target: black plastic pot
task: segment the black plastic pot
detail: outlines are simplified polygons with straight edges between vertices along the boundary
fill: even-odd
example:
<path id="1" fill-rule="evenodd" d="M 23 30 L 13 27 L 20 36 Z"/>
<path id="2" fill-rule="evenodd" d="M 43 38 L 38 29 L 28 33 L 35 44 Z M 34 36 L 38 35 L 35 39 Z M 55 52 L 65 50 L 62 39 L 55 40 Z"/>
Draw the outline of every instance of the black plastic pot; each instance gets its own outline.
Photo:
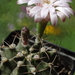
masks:
<path id="1" fill-rule="evenodd" d="M 75 70 L 75 52 L 73 52 L 69 50 L 54 44 L 50 43 L 46 41 L 42 42 L 46 45 L 44 46 L 51 47 L 57 50 L 57 54 L 59 58 L 60 56 L 61 61 L 56 61 L 58 62 L 62 65 L 66 67 L 66 68 L 70 68 L 70 72 L 71 70 L 70 74 L 67 75 L 72 75 L 73 75 Z M 5 41 L 9 44 L 11 44 L 13 40 L 15 35 L 18 37 L 20 36 L 20 30 L 16 30 L 16 31 L 11 32 L 8 36 L 4 41 Z M 34 44 L 35 37 L 34 37 L 30 35 L 29 40 L 29 44 L 32 45 Z M 16 45 L 17 45 L 19 41 L 17 37 L 14 42 Z M 3 42 L 4 45 L 7 45 L 5 44 L 7 43 Z M 65 75 L 67 74 L 62 74 L 64 73 L 60 74 L 61 75 Z M 59 71 L 60 68 L 59 67 L 57 71 Z M 33 38 L 32 39 L 32 37 L 33 37 Z M 30 42 L 30 40 L 31 40 L 31 41 Z"/>

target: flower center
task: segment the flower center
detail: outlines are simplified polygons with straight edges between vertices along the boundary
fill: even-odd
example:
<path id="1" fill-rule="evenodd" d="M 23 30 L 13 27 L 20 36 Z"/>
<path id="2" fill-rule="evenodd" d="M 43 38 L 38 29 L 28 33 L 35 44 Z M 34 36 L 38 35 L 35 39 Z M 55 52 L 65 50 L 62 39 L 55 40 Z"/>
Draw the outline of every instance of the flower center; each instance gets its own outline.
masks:
<path id="1" fill-rule="evenodd" d="M 50 4 L 50 0 L 43 0 L 43 4 L 44 3 Z"/>

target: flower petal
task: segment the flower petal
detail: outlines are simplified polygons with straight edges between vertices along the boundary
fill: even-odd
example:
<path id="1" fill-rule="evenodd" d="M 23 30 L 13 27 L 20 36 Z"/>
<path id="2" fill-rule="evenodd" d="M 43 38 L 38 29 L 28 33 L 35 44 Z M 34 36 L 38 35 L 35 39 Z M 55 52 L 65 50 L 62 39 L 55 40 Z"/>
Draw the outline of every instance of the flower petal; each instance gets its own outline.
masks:
<path id="1" fill-rule="evenodd" d="M 64 7 L 69 6 L 67 7 L 71 6 L 67 3 L 65 3 L 60 1 L 56 1 L 54 4 L 54 6 L 59 6 L 59 7 L 63 6 Z"/>
<path id="2" fill-rule="evenodd" d="M 57 24 L 57 19 L 58 21 L 57 16 L 55 13 L 50 12 L 50 18 L 52 25 L 56 26 Z"/>
<path id="3" fill-rule="evenodd" d="M 50 0 L 50 1 L 52 4 L 58 0 Z"/>
<path id="4" fill-rule="evenodd" d="M 75 12 L 69 7 L 64 8 L 70 13 L 73 15 L 75 15 Z"/>
<path id="5" fill-rule="evenodd" d="M 61 0 L 61 2 L 68 2 L 72 3 L 72 0 L 63 0 L 65 1 Z"/>
<path id="6" fill-rule="evenodd" d="M 47 7 L 43 7 L 41 10 L 41 16 L 42 18 L 46 18 L 48 14 L 48 8 Z"/>
<path id="7" fill-rule="evenodd" d="M 66 19 L 66 17 L 62 12 L 58 11 L 57 12 L 57 16 L 64 22 Z"/>
<path id="8" fill-rule="evenodd" d="M 34 17 L 34 20 L 36 23 L 41 21 L 42 20 L 41 15 L 40 13 L 42 12 L 38 12 Z"/>
<path id="9" fill-rule="evenodd" d="M 40 3 L 41 0 L 30 0 L 28 3 L 28 5 L 37 4 L 35 3 Z"/>
<path id="10" fill-rule="evenodd" d="M 55 13 L 55 8 L 52 6 L 49 7 L 50 12 Z"/>
<path id="11" fill-rule="evenodd" d="M 18 4 L 28 3 L 29 0 L 18 0 L 17 3 Z"/>
<path id="12" fill-rule="evenodd" d="M 69 18 L 70 18 L 70 14 L 65 8 L 64 10 L 65 6 L 64 8 L 62 7 L 56 7 L 56 11 L 57 10 L 63 13 L 64 14 Z"/>
<path id="13" fill-rule="evenodd" d="M 35 6 L 31 9 L 30 13 L 31 17 L 32 17 L 41 10 L 41 7 L 39 6 Z"/>
<path id="14" fill-rule="evenodd" d="M 34 6 L 28 6 L 30 7 L 26 7 L 27 14 L 30 14 L 30 12 L 33 7 Z"/>

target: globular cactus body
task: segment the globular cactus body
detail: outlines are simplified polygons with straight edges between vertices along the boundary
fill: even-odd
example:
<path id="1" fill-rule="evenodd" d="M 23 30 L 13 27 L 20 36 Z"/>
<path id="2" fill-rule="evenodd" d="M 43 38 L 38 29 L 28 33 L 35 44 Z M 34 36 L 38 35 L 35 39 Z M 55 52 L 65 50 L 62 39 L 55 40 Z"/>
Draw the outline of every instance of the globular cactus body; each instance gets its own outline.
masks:
<path id="1" fill-rule="evenodd" d="M 46 44 L 48 43 L 45 43 L 41 42 L 41 39 L 40 42 L 36 43 L 35 42 L 34 40 L 29 39 L 29 35 L 30 36 L 28 28 L 24 27 L 21 31 L 21 35 L 19 37 L 15 35 L 17 39 L 19 39 L 18 45 L 17 43 L 16 45 L 13 41 L 11 44 L 7 44 L 9 43 L 7 42 L 4 43 L 8 45 L 2 45 L 0 48 L 0 57 L 1 55 L 0 60 L 1 60 L 0 65 L 0 73 L 1 73 L 0 75 L 71 75 L 71 70 L 74 68 L 70 65 L 72 64 L 64 65 L 66 64 L 63 57 L 64 54 L 63 54 L 56 49 L 52 47 L 48 47 Z M 70 58 L 67 59 L 71 60 Z M 62 55 L 61 57 L 59 56 Z"/>

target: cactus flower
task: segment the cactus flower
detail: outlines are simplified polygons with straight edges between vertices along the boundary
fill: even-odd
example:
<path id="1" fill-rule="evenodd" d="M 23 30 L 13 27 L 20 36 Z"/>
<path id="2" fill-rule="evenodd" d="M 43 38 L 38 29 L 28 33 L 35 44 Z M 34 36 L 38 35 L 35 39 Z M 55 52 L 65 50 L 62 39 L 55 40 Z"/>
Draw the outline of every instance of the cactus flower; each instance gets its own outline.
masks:
<path id="1" fill-rule="evenodd" d="M 71 3 L 73 1 L 71 0 L 63 0 L 65 1 L 61 0 L 23 0 L 25 1 L 21 0 L 21 3 L 20 0 L 18 0 L 19 3 L 17 4 L 21 4 L 26 3 L 28 4 L 27 10 L 27 14 L 28 12 L 29 16 L 34 17 L 34 21 L 38 23 L 37 26 L 37 33 L 39 38 L 41 38 L 45 29 L 48 22 L 50 21 L 52 25 L 56 26 L 58 21 L 58 17 L 59 18 L 64 22 L 66 19 L 66 17 L 70 18 L 71 14 L 74 15 L 75 15 L 74 11 L 72 9 L 68 3 Z"/>
<path id="2" fill-rule="evenodd" d="M 34 4 L 34 7 L 33 8 L 29 7 L 30 8 L 31 8 L 29 15 L 32 17 L 34 17 L 34 19 L 36 22 L 40 22 L 43 18 L 44 19 L 51 22 L 53 24 L 51 25 L 56 25 L 58 20 L 58 16 L 62 21 L 65 21 L 66 17 L 70 18 L 70 14 L 74 15 L 74 11 L 73 11 L 68 3 L 69 1 L 71 3 L 73 1 L 69 0 L 64 0 L 66 1 L 60 0 L 30 0 L 28 3 L 29 6 Z"/>

